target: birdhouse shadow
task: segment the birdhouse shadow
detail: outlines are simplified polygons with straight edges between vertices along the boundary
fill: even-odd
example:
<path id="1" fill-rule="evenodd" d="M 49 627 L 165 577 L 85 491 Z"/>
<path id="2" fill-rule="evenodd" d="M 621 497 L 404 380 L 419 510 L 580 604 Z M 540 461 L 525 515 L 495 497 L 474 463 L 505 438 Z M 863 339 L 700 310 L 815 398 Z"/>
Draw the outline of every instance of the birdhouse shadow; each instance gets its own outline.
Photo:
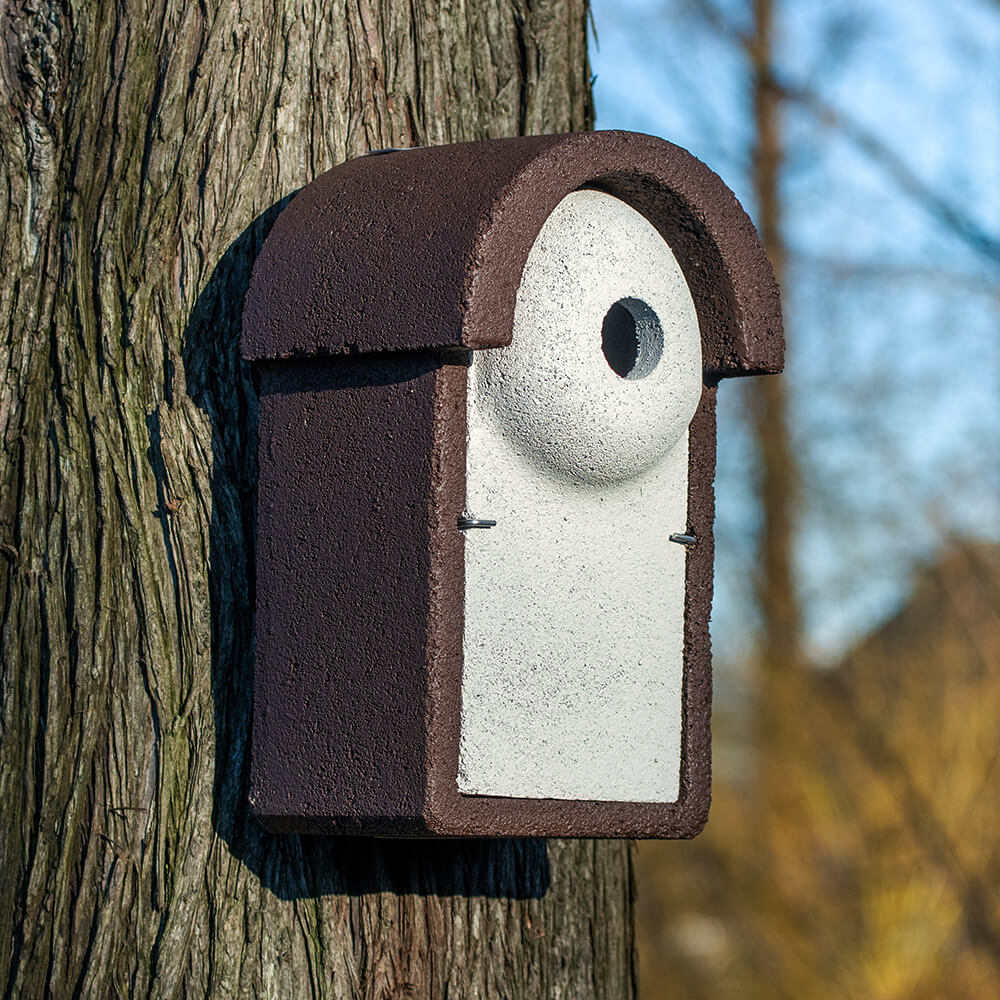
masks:
<path id="1" fill-rule="evenodd" d="M 202 291 L 186 324 L 183 353 L 187 393 L 212 424 L 212 446 L 209 590 L 212 622 L 211 657 L 211 690 L 214 703 L 215 761 L 212 826 L 234 856 L 248 866 L 269 890 L 282 899 L 379 893 L 506 898 L 542 898 L 551 883 L 547 843 L 540 839 L 409 840 L 271 834 L 251 817 L 248 795 L 254 670 L 253 638 L 258 404 L 249 366 L 239 357 L 242 305 L 249 283 L 253 262 L 267 234 L 289 196 L 262 213 L 225 252 Z"/>

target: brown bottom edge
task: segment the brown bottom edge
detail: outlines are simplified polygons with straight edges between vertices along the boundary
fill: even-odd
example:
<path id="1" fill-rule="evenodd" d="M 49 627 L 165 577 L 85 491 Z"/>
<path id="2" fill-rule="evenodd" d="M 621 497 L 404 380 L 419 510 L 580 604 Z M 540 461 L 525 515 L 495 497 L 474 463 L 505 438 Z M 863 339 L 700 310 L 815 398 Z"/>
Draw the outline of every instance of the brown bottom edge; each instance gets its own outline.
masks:
<path id="1" fill-rule="evenodd" d="M 699 835 L 704 827 L 704 823 L 688 826 L 672 826 L 660 828 L 636 827 L 575 826 L 571 829 L 555 826 L 532 826 L 519 823 L 504 827 L 485 829 L 448 824 L 436 825 L 427 836 L 452 839 L 475 838 L 518 838 L 628 840 L 689 840 Z"/>
<path id="2" fill-rule="evenodd" d="M 498 797 L 457 795 L 450 789 L 441 794 L 432 782 L 423 810 L 428 830 L 439 836 L 520 837 L 583 839 L 689 839 L 701 832 L 707 822 L 711 801 L 709 786 L 682 790 L 681 799 L 672 803 L 664 803 L 547 799 L 515 799 Z"/>

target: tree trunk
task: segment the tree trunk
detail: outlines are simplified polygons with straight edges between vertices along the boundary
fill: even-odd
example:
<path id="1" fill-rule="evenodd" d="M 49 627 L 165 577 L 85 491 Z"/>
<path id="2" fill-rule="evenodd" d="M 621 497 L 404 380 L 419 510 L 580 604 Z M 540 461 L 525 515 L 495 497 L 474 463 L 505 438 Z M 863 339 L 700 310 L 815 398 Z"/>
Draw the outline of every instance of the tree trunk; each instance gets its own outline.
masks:
<path id="1" fill-rule="evenodd" d="M 797 465 L 790 440 L 785 376 L 762 377 L 751 389 L 754 427 L 760 465 L 759 497 L 762 514 L 762 533 L 759 558 L 758 600 L 762 621 L 762 649 L 766 688 L 782 670 L 796 665 L 800 661 L 801 613 L 795 587 L 792 552 L 795 525 L 798 482 Z M 774 40 L 775 0 L 753 0 L 754 30 L 748 42 L 751 71 L 755 132 L 753 155 L 753 185 L 756 197 L 761 239 L 780 287 L 784 279 L 787 255 L 783 231 L 781 177 L 785 157 L 781 124 L 782 96 L 774 78 L 775 45 Z"/>
<path id="2" fill-rule="evenodd" d="M 349 4 L 151 1 L 148 6 L 64 0 L 22 0 L 5 6 L 0 57 L 2 160 L 0 422 L 0 691 L 0 963 L 7 997 L 632 997 L 631 865 L 626 844 L 583 841 L 400 842 L 268 836 L 246 816 L 247 757 L 252 666 L 256 402 L 237 348 L 241 305 L 252 261 L 282 201 L 321 171 L 364 150 L 588 127 L 591 123 L 584 0 L 482 0 L 474 4 L 362 0 Z"/>
<path id="3" fill-rule="evenodd" d="M 761 513 L 761 534 L 758 550 L 757 603 L 761 618 L 762 632 L 758 663 L 758 700 L 755 716 L 757 760 L 757 784 L 752 815 L 760 884 L 781 897 L 791 898 L 794 889 L 788 885 L 782 831 L 798 826 L 799 789 L 789 778 L 788 761 L 800 759 L 803 734 L 795 699 L 802 678 L 801 611 L 795 585 L 793 557 L 797 509 L 798 463 L 790 439 L 786 376 L 764 376 L 748 389 L 759 468 L 758 496 Z M 753 32 L 747 39 L 754 117 L 753 180 L 761 240 L 781 287 L 786 273 L 787 250 L 784 238 L 781 183 L 785 152 L 781 118 L 783 98 L 775 79 L 775 23 L 781 0 L 753 0 Z M 764 999 L 769 988 L 767 970 L 773 959 L 762 947 L 751 956 L 763 987 L 752 995 Z"/>

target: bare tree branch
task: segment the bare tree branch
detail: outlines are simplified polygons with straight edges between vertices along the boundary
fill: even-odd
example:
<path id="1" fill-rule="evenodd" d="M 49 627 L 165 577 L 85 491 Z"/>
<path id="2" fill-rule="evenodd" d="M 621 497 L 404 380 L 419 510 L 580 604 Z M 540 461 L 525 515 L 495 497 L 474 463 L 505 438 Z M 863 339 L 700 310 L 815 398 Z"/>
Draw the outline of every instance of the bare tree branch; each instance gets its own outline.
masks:
<path id="1" fill-rule="evenodd" d="M 990 232 L 971 214 L 918 175 L 908 162 L 875 131 L 823 97 L 816 88 L 802 82 L 793 82 L 775 71 L 772 61 L 764 83 L 786 102 L 807 111 L 817 122 L 836 131 L 862 152 L 908 197 L 939 224 L 977 254 L 994 263 L 1000 264 L 1000 234 Z M 691 6 L 705 23 L 741 47 L 751 65 L 761 65 L 760 40 L 753 34 L 740 28 L 714 0 L 691 0 Z"/>

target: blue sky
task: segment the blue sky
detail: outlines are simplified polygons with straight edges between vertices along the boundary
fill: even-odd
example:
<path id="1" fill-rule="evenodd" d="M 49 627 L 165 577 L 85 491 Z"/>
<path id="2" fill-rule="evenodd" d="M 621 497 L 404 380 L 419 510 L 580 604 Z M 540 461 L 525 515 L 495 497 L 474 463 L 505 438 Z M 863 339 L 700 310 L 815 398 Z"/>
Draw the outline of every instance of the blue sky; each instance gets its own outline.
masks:
<path id="1" fill-rule="evenodd" d="M 790 345 L 787 375 L 792 392 L 792 431 L 806 472 L 805 519 L 797 548 L 811 649 L 828 661 L 900 604 L 914 564 L 927 559 L 951 536 L 1000 538 L 1000 265 L 970 251 L 871 157 L 835 130 L 792 108 L 785 121 L 789 160 L 785 178 L 786 236 L 793 255 L 783 294 Z M 853 2 L 800 2 L 783 4 L 778 42 L 784 78 L 807 85 L 873 135 L 922 183 L 1000 239 L 1000 4 L 989 0 Z M 751 129 L 743 62 L 732 46 L 684 16 L 685 0 L 593 0 L 596 39 L 591 45 L 598 128 L 625 128 L 660 135 L 692 150 L 723 176 L 753 215 L 754 204 L 746 172 Z M 745 650 L 745 626 L 753 621 L 749 590 L 757 515 L 749 485 L 752 469 L 738 386 L 728 385 L 721 394 L 717 592 L 712 638 L 723 661 L 737 662 Z M 746 20 L 750 4 L 720 1 L 736 24 Z"/>

